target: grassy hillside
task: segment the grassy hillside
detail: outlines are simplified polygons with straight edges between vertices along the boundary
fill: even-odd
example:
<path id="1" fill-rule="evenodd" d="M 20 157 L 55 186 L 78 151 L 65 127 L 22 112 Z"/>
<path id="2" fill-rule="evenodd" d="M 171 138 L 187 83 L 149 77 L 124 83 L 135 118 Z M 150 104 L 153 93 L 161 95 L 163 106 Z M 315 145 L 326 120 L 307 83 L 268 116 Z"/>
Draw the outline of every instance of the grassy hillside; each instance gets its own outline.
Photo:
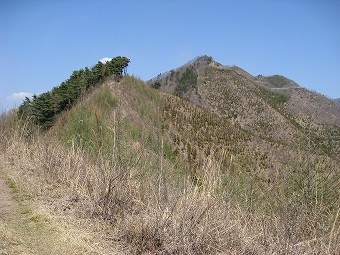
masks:
<path id="1" fill-rule="evenodd" d="M 301 150 L 305 147 L 307 134 L 311 133 L 312 141 L 319 153 L 325 153 L 333 157 L 339 152 L 338 146 L 334 148 L 325 133 L 338 133 L 340 129 L 340 107 L 332 101 L 321 95 L 307 90 L 285 77 L 277 75 L 267 77 L 263 76 L 254 77 L 237 66 L 224 66 L 214 61 L 210 57 L 204 56 L 195 59 L 178 68 L 163 74 L 148 82 L 151 86 L 157 82 L 159 90 L 185 98 L 195 104 L 230 120 L 252 134 L 270 143 L 289 145 L 288 148 L 300 147 Z M 183 80 L 187 81 L 190 76 L 194 82 L 180 94 L 177 93 L 178 89 L 183 87 Z M 336 138 L 333 144 L 338 144 L 340 139 Z"/>
<path id="2" fill-rule="evenodd" d="M 85 217 L 94 224 L 101 224 L 96 235 L 108 240 L 124 254 L 318 254 L 326 252 L 333 255 L 339 253 L 339 218 L 338 162 L 333 150 L 323 151 L 334 146 L 338 132 L 336 127 L 327 127 L 330 131 L 323 134 L 315 125 L 310 128 L 285 110 L 288 102 L 281 95 L 262 87 L 247 74 L 234 67 L 226 68 L 213 62 L 211 58 L 203 57 L 161 77 L 159 90 L 151 88 L 141 80 L 126 74 L 120 82 L 109 76 L 94 90 L 86 94 L 71 108 L 59 115 L 52 128 L 42 132 L 10 115 L 2 115 L 2 156 L 19 172 L 15 180 L 32 193 L 39 200 L 37 193 L 52 197 L 56 195 L 53 190 L 44 188 L 48 184 L 52 184 L 62 190 L 58 196 L 77 197 L 67 204 L 76 217 Z M 170 91 L 178 96 L 161 92 Z M 330 140 L 322 139 L 328 135 Z"/>

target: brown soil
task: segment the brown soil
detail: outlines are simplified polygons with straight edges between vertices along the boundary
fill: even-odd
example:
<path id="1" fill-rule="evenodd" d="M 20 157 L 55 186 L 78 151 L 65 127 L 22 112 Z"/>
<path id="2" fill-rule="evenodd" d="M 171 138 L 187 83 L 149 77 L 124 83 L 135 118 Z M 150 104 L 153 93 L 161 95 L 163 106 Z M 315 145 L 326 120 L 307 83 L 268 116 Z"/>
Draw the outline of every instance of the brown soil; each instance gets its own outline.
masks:
<path id="1" fill-rule="evenodd" d="M 9 188 L 8 188 L 3 179 L 0 179 L 0 221 L 6 221 L 10 220 L 13 215 L 18 211 L 18 207 L 17 205 L 14 201 L 12 197 L 12 195 Z"/>
<path id="2" fill-rule="evenodd" d="M 91 241 L 85 242 L 80 237 L 81 235 L 76 232 L 72 225 L 56 220 L 52 215 L 48 213 L 48 208 L 41 208 L 38 203 L 18 188 L 16 183 L 11 180 L 6 169 L 13 167 L 0 159 L 0 255 L 31 255 L 78 254 L 107 254 L 94 249 Z"/>

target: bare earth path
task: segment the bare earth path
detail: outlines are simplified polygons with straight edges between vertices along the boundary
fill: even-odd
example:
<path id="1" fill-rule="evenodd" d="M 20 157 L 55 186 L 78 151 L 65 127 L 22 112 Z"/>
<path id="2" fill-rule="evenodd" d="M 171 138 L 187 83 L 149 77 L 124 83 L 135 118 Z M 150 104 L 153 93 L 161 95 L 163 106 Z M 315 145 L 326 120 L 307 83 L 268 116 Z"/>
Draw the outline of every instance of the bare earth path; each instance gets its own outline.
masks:
<path id="1" fill-rule="evenodd" d="M 12 228 L 11 225 L 16 219 L 16 214 L 18 214 L 19 209 L 17 204 L 15 203 L 10 190 L 5 183 L 1 174 L 0 177 L 0 254 L 13 254 L 19 251 L 11 248 L 17 246 L 22 242 L 19 238 L 17 234 Z"/>
<path id="2" fill-rule="evenodd" d="M 0 179 L 0 219 L 1 221 L 10 220 L 13 215 L 13 213 L 17 211 L 18 209 L 17 205 L 16 204 L 13 200 L 12 195 L 9 189 L 5 183 L 3 179 Z"/>
<path id="3" fill-rule="evenodd" d="M 70 231 L 61 228 L 59 223 L 54 221 L 53 218 L 39 210 L 30 197 L 24 194 L 6 174 L 5 169 L 9 166 L 0 160 L 0 255 L 30 255 L 79 254 L 103 254 L 102 252 L 98 253 L 93 251 L 91 247 L 69 234 Z"/>

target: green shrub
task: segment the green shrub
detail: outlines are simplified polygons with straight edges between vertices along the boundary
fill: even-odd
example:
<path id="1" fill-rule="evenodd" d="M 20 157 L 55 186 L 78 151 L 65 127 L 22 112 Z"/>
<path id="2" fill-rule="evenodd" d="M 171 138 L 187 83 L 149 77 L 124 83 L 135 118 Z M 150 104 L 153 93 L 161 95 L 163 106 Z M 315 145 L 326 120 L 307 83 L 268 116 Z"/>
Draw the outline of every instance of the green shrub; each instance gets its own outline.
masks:
<path id="1" fill-rule="evenodd" d="M 175 89 L 175 95 L 180 96 L 184 96 L 182 95 L 191 89 L 191 88 L 195 88 L 197 85 L 197 75 L 193 67 L 187 67 L 185 71 L 180 77 L 178 83 L 178 84 Z"/>
<path id="2" fill-rule="evenodd" d="M 286 78 L 284 76 L 278 75 L 275 75 L 267 77 L 268 82 L 273 86 L 279 88 L 281 88 L 288 84 L 290 81 Z"/>
<path id="3" fill-rule="evenodd" d="M 280 104 L 280 103 L 284 103 L 288 101 L 289 101 L 291 95 L 287 92 L 277 92 L 273 94 L 274 100 L 275 101 Z"/>
<path id="4" fill-rule="evenodd" d="M 157 82 L 153 83 L 151 87 L 155 89 L 159 89 L 161 87 L 161 83 L 159 81 L 155 81 Z"/>

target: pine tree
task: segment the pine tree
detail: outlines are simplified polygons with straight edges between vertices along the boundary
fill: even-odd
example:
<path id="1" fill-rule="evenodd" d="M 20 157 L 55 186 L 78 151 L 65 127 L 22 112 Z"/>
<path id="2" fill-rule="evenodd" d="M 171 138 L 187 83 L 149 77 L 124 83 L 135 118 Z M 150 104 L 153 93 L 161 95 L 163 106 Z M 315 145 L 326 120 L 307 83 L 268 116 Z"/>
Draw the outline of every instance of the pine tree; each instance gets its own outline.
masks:
<path id="1" fill-rule="evenodd" d="M 48 92 L 42 94 L 35 98 L 32 105 L 32 114 L 33 118 L 38 125 L 45 129 L 51 126 L 53 122 L 55 113 L 54 105 L 53 104 L 52 97 L 50 92 Z"/>
<path id="2" fill-rule="evenodd" d="M 31 98 L 25 97 L 25 98 L 23 102 L 19 107 L 18 111 L 18 115 L 25 119 L 29 117 L 32 113 L 32 103 L 30 99 Z"/>

